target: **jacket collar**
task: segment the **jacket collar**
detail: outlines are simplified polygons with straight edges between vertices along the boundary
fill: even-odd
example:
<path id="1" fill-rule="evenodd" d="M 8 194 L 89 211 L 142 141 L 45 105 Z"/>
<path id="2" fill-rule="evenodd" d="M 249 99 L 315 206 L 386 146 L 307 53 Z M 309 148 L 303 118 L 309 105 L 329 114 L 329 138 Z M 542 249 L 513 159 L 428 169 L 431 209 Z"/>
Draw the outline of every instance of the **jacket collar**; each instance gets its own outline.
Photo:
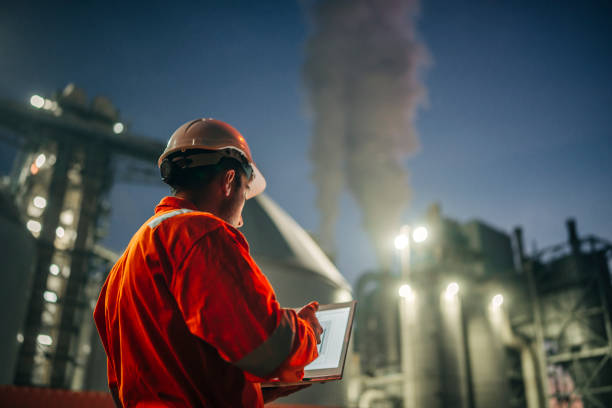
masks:
<path id="1" fill-rule="evenodd" d="M 155 208 L 155 212 L 156 214 L 160 212 L 165 211 L 184 208 L 193 210 L 198 211 L 195 205 L 188 200 L 173 196 L 165 196 L 159 203 Z"/>

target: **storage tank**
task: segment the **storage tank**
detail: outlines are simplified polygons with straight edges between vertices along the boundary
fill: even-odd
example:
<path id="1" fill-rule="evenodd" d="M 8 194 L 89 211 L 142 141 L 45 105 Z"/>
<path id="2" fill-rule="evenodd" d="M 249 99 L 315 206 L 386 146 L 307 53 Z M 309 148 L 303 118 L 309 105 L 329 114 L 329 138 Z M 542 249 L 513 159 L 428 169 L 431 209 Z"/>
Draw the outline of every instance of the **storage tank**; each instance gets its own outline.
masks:
<path id="1" fill-rule="evenodd" d="M 299 307 L 313 300 L 317 300 L 321 304 L 340 302 L 352 300 L 351 287 L 337 269 L 310 236 L 283 210 L 268 196 L 263 194 L 247 201 L 243 213 L 245 225 L 240 229 L 249 243 L 251 254 L 274 288 L 279 302 L 284 307 Z M 280 400 L 286 402 L 314 404 L 325 406 L 348 406 L 348 380 L 345 374 L 345 380 L 316 385 Z M 107 390 L 105 377 L 106 369 L 104 351 L 96 338 L 92 351 L 88 372 L 87 389 Z M 352 353 L 347 354 L 347 365 L 352 359 Z M 344 373 L 352 371 L 348 366 Z"/>

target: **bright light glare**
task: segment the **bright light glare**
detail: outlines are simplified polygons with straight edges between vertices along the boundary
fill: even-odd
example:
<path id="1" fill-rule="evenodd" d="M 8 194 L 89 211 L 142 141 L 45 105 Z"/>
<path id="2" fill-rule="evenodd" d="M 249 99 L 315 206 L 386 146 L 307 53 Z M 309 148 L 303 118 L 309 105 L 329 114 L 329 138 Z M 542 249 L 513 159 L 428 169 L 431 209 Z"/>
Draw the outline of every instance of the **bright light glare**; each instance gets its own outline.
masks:
<path id="1" fill-rule="evenodd" d="M 34 233 L 38 233 L 41 231 L 42 227 L 41 223 L 37 221 L 33 220 L 29 220 L 26 225 L 27 229 Z"/>
<path id="2" fill-rule="evenodd" d="M 428 235 L 428 231 L 426 227 L 421 226 L 416 228 L 415 228 L 413 232 L 413 240 L 418 243 L 423 242 L 427 239 Z"/>
<path id="3" fill-rule="evenodd" d="M 49 346 L 53 344 L 53 340 L 51 336 L 39 334 L 37 337 L 37 342 L 42 345 Z"/>
<path id="4" fill-rule="evenodd" d="M 497 295 L 493 296 L 491 303 L 494 309 L 495 308 L 500 308 L 504 301 L 503 295 L 499 294 L 495 294 Z"/>
<path id="5" fill-rule="evenodd" d="M 63 224 L 68 225 L 72 225 L 72 224 L 74 220 L 74 215 L 72 210 L 64 210 L 60 215 L 60 220 Z"/>
<path id="6" fill-rule="evenodd" d="M 400 296 L 405 298 L 411 301 L 414 297 L 414 292 L 411 287 L 407 284 L 403 284 L 399 289 L 398 292 Z"/>
<path id="7" fill-rule="evenodd" d="M 408 245 L 409 244 L 409 240 L 408 236 L 404 234 L 399 234 L 395 239 L 394 244 L 396 249 L 401 250 L 405 249 Z"/>
<path id="8" fill-rule="evenodd" d="M 58 298 L 56 293 L 55 293 L 51 291 L 45 291 L 43 295 L 44 300 L 51 303 L 56 303 Z"/>
<path id="9" fill-rule="evenodd" d="M 55 264 L 51 264 L 49 268 L 49 272 L 53 275 L 55 276 L 59 275 L 60 271 L 60 270 L 59 266 Z"/>
<path id="10" fill-rule="evenodd" d="M 18 333 L 17 336 L 17 342 L 19 343 L 23 343 L 24 339 L 24 337 L 22 333 Z"/>
<path id="11" fill-rule="evenodd" d="M 30 98 L 30 102 L 32 106 L 39 109 L 43 107 L 45 103 L 45 99 L 38 95 L 34 95 Z"/>
<path id="12" fill-rule="evenodd" d="M 448 300 L 453 300 L 456 295 L 458 294 L 459 290 L 459 285 L 455 282 L 451 282 L 447 287 L 445 293 L 445 298 Z"/>
<path id="13" fill-rule="evenodd" d="M 43 166 L 46 160 L 46 156 L 44 154 L 40 154 L 36 159 L 35 162 L 36 166 L 40 168 L 41 167 Z"/>
<path id="14" fill-rule="evenodd" d="M 65 231 L 63 227 L 57 227 L 56 232 L 57 237 L 59 238 L 63 238 L 65 234 Z"/>
<path id="15" fill-rule="evenodd" d="M 34 197 L 33 202 L 34 206 L 40 209 L 44 209 L 45 208 L 47 204 L 47 200 L 43 197 L 39 196 L 35 196 L 37 197 Z"/>
<path id="16" fill-rule="evenodd" d="M 114 133 L 119 134 L 123 132 L 124 130 L 124 125 L 120 122 L 118 122 L 113 125 L 113 129 Z"/>

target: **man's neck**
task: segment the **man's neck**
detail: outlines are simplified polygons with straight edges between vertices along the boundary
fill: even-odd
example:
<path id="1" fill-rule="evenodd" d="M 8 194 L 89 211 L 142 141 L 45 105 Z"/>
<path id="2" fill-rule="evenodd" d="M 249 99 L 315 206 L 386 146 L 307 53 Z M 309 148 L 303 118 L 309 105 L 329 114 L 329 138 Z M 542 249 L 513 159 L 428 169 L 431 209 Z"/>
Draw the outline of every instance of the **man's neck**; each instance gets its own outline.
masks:
<path id="1" fill-rule="evenodd" d="M 210 198 L 208 199 L 202 197 L 189 191 L 180 191 L 175 194 L 175 197 L 183 199 L 188 201 L 192 203 L 199 211 L 208 212 L 216 215 L 218 211 L 218 206 Z"/>

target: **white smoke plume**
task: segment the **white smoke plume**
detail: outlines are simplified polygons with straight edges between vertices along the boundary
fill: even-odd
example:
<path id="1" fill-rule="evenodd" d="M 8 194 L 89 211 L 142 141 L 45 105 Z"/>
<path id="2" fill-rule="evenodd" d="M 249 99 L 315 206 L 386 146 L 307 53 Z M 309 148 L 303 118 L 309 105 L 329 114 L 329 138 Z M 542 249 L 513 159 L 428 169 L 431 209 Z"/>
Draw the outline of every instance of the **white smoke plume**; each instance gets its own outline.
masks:
<path id="1" fill-rule="evenodd" d="M 402 163 L 407 156 L 418 149 L 418 140 L 414 128 L 415 111 L 424 100 L 425 93 L 419 75 L 428 60 L 426 50 L 416 37 L 415 20 L 418 10 L 418 0 L 321 0 L 309 3 L 307 7 L 312 26 L 312 32 L 306 46 L 306 54 L 303 72 L 308 104 L 315 125 L 310 156 L 314 164 L 313 178 L 318 190 L 317 204 L 322 214 L 319 233 L 323 249 L 333 251 L 340 196 L 345 187 L 352 193 L 362 210 L 363 224 L 374 245 L 382 267 L 386 267 L 390 258 L 389 238 L 399 230 L 402 214 L 410 199 L 408 175 Z"/>

